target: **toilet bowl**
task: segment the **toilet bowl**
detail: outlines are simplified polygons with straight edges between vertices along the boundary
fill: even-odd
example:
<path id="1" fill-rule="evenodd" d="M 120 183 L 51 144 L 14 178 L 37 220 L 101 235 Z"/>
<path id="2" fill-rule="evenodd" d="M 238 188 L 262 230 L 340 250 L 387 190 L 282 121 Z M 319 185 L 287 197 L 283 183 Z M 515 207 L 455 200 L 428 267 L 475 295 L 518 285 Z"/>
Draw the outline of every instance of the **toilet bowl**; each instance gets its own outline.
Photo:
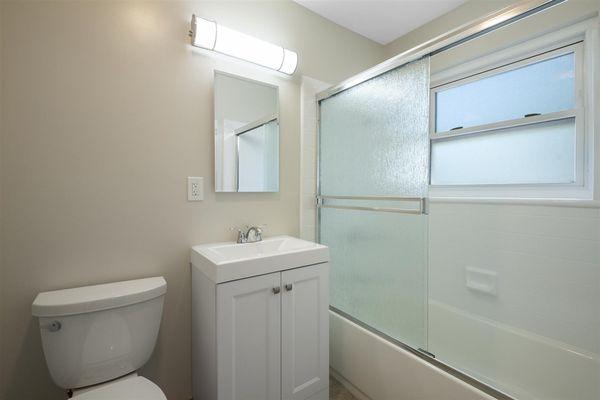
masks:
<path id="1" fill-rule="evenodd" d="M 73 400 L 166 400 L 165 395 L 157 385 L 145 378 L 137 375 L 136 371 L 148 361 L 155 346 L 160 324 L 166 287 L 166 283 L 163 277 L 150 278 L 39 293 L 32 305 L 32 315 L 38 317 L 44 354 L 51 377 L 58 386 L 67 390 Z"/>
<path id="2" fill-rule="evenodd" d="M 136 372 L 132 374 L 104 384 L 95 385 L 89 388 L 74 391 L 71 400 L 167 400 L 164 394 L 158 386 L 146 378 L 138 376 Z"/>

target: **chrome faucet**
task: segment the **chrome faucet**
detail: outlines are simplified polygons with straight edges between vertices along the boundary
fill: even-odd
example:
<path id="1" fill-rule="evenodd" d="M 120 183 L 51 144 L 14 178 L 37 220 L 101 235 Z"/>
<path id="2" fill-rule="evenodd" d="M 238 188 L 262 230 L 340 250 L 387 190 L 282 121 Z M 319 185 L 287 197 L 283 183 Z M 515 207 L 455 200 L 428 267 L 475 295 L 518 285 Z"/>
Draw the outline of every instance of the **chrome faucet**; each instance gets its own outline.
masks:
<path id="1" fill-rule="evenodd" d="M 239 244 L 244 243 L 251 243 L 255 242 L 262 241 L 262 229 L 264 225 L 260 226 L 253 226 L 249 227 L 246 225 L 247 231 L 244 232 L 241 228 L 232 228 L 232 229 L 237 229 L 237 238 L 236 242 Z M 250 235 L 252 232 L 252 236 Z"/>
<path id="2" fill-rule="evenodd" d="M 251 227 L 250 227 L 246 233 L 246 241 L 249 242 L 255 242 L 262 241 L 262 231 L 261 227 L 253 226 Z M 251 238 L 250 233 L 253 232 L 253 236 Z"/>

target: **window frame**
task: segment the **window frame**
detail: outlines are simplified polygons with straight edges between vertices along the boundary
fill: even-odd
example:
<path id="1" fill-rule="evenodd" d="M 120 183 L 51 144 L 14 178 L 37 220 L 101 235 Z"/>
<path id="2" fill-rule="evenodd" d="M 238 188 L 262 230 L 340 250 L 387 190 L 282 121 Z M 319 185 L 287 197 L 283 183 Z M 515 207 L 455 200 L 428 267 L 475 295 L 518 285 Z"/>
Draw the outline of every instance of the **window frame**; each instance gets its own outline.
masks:
<path id="1" fill-rule="evenodd" d="M 575 118 L 575 181 L 571 183 L 491 184 L 431 185 L 432 162 L 429 163 L 429 185 L 431 197 L 513 198 L 593 199 L 595 174 L 594 165 L 595 148 L 593 112 L 586 112 L 594 102 L 593 77 L 597 73 L 594 61 L 597 55 L 594 49 L 595 38 L 592 33 L 597 22 L 595 18 L 560 30 L 548 35 L 512 46 L 435 73 L 431 76 L 430 89 L 430 115 L 429 126 L 430 156 L 433 142 L 441 140 L 452 140 L 462 136 L 488 134 L 508 128 L 530 125 L 570 118 Z M 492 123 L 442 132 L 436 132 L 436 93 L 451 88 L 548 59 L 574 52 L 575 62 L 575 108 L 568 110 Z"/>

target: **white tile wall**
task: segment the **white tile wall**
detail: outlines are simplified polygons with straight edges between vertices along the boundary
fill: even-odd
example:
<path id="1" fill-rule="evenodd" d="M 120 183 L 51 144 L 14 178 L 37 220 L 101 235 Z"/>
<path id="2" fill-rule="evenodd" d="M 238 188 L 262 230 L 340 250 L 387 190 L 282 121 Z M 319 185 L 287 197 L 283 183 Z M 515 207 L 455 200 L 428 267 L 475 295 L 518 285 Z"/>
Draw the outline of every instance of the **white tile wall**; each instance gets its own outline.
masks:
<path id="1" fill-rule="evenodd" d="M 429 220 L 429 350 L 442 360 L 467 371 L 523 399 L 562 399 L 577 391 L 577 399 L 594 400 L 600 398 L 600 384 L 589 376 L 600 376 L 600 208 L 531 205 L 442 202 L 431 202 Z M 466 268 L 476 268 L 495 274 L 496 294 L 471 289 L 466 286 Z"/>
<path id="2" fill-rule="evenodd" d="M 432 299 L 503 323 L 565 342 L 595 353 L 600 353 L 600 210 L 592 208 L 556 207 L 484 204 L 438 203 L 432 202 L 430 210 L 429 294 Z M 498 296 L 483 295 L 466 288 L 464 270 L 468 267 L 488 270 L 497 273 Z"/>

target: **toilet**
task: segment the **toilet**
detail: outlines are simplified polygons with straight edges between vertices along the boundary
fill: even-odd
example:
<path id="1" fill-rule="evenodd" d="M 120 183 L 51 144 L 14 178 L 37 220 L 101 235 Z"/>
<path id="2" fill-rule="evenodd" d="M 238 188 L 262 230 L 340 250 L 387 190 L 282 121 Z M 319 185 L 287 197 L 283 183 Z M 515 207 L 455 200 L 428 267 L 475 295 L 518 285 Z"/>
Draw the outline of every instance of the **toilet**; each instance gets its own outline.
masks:
<path id="1" fill-rule="evenodd" d="M 166 400 L 166 396 L 157 385 L 145 378 L 137 375 L 136 371 L 146 363 L 152 354 L 158 334 L 167 284 L 162 276 L 39 293 L 32 304 L 32 315 L 38 318 L 44 354 L 51 377 L 58 386 L 67 390 L 69 398 L 77 400 Z"/>

